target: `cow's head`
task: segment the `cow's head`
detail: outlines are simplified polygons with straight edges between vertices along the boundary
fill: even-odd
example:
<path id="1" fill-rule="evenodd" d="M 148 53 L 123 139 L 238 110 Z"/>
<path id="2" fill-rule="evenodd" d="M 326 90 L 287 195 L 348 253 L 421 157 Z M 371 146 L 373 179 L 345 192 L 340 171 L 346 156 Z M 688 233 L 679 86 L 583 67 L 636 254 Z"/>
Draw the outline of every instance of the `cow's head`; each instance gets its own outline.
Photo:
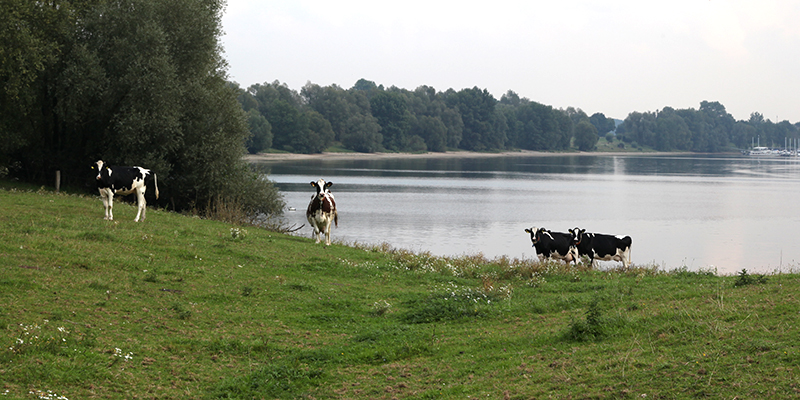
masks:
<path id="1" fill-rule="evenodd" d="M 571 229 L 569 229 L 569 232 L 572 236 L 572 246 L 578 246 L 581 242 L 585 233 L 585 229 L 580 229 L 576 227 L 577 228 Z"/>
<path id="2" fill-rule="evenodd" d="M 530 234 L 531 241 L 534 246 L 537 242 L 537 229 L 534 227 L 530 227 L 532 228 L 527 228 L 526 227 L 525 232 Z"/>
<path id="3" fill-rule="evenodd" d="M 529 233 L 531 237 L 532 245 L 534 246 L 541 240 L 542 234 L 547 231 L 546 230 L 545 228 L 541 228 L 537 229 L 533 227 L 529 229 L 525 229 L 525 232 Z"/>
<path id="4" fill-rule="evenodd" d="M 101 174 L 102 171 L 104 166 L 104 162 L 101 160 L 97 160 L 93 166 L 92 164 L 92 169 L 97 171 L 96 179 L 98 180 L 102 179 Z"/>
<path id="5" fill-rule="evenodd" d="M 311 181 L 310 183 L 312 187 L 315 187 L 316 191 L 316 197 L 321 200 L 326 196 L 324 195 L 328 192 L 328 188 L 334 184 L 331 182 L 327 182 L 320 178 L 317 182 Z"/>

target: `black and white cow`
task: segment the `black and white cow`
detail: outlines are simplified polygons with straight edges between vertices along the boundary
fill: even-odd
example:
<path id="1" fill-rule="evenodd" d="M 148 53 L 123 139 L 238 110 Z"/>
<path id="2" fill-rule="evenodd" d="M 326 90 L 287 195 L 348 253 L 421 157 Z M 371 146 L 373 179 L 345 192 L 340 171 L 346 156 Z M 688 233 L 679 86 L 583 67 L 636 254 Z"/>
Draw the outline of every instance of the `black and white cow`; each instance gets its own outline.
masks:
<path id="1" fill-rule="evenodd" d="M 306 213 L 308 221 L 314 230 L 313 237 L 316 237 L 316 243 L 320 243 L 321 239 L 321 233 L 324 232 L 326 237 L 326 245 L 331 245 L 331 223 L 333 222 L 338 228 L 338 215 L 333 194 L 329 190 L 333 183 L 321 179 L 315 182 L 311 180 L 311 186 L 315 187 L 316 193 L 311 199 Z"/>
<path id="2" fill-rule="evenodd" d="M 137 197 L 138 211 L 134 221 L 138 222 L 141 216 L 142 222 L 146 217 L 146 205 L 145 194 L 147 187 L 147 183 L 151 181 L 154 183 L 156 200 L 159 196 L 156 174 L 147 169 L 140 167 L 112 167 L 106 166 L 102 160 L 98 160 L 92 168 L 98 171 L 96 178 L 97 187 L 104 205 L 105 213 L 104 219 L 109 220 L 113 220 L 113 198 L 115 194 L 126 195 L 135 193 Z"/>
<path id="3" fill-rule="evenodd" d="M 596 260 L 610 261 L 622 261 L 623 267 L 627 269 L 631 262 L 630 256 L 632 240 L 630 236 L 615 236 L 604 234 L 586 233 L 584 229 L 575 228 L 569 230 L 572 237 L 572 251 L 573 257 L 578 258 L 586 254 L 590 259 L 593 268 Z"/>
<path id="4" fill-rule="evenodd" d="M 576 260 L 570 251 L 572 240 L 572 235 L 567 233 L 549 231 L 544 228 L 537 229 L 533 227 L 524 231 L 530 234 L 532 245 L 535 248 L 540 261 L 549 258 L 563 260 L 567 263 Z"/>

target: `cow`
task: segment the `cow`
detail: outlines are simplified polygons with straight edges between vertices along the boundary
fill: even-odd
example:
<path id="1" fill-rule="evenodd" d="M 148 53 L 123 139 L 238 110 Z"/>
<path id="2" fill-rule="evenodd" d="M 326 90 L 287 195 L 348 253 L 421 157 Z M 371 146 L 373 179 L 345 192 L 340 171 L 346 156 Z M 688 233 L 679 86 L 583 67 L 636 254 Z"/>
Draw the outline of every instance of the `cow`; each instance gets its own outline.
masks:
<path id="1" fill-rule="evenodd" d="M 145 193 L 147 188 L 146 184 L 152 181 L 155 187 L 155 195 L 157 200 L 159 196 L 159 190 L 157 184 L 157 178 L 156 174 L 147 169 L 138 166 L 130 167 L 122 167 L 118 166 L 112 167 L 106 166 L 102 160 L 98 160 L 92 168 L 97 169 L 96 182 L 104 207 L 105 213 L 104 220 L 113 220 L 113 198 L 115 194 L 124 195 L 135 193 L 137 197 L 138 211 L 134 221 L 139 222 L 141 217 L 142 222 L 146 217 L 146 206 Z"/>
<path id="2" fill-rule="evenodd" d="M 574 258 L 578 258 L 584 255 L 589 256 L 593 268 L 596 260 L 611 261 L 622 261 L 623 268 L 627 269 L 631 262 L 630 257 L 632 240 L 630 236 L 616 236 L 604 234 L 586 233 L 584 229 L 569 229 L 572 239 L 572 247 L 571 251 Z"/>
<path id="3" fill-rule="evenodd" d="M 311 186 L 316 188 L 316 192 L 312 197 L 306 212 L 307 219 L 314 230 L 312 237 L 316 237 L 316 243 L 320 243 L 321 239 L 321 233 L 324 233 L 326 237 L 326 245 L 331 245 L 331 223 L 333 222 L 338 228 L 338 215 L 333 194 L 328 189 L 334 184 L 321 179 L 315 182 L 311 180 Z"/>
<path id="4" fill-rule="evenodd" d="M 547 258 L 563 260 L 568 264 L 571 261 L 577 260 L 571 255 L 570 248 L 572 240 L 572 235 L 560 232 L 554 232 L 541 228 L 537 229 L 533 227 L 524 231 L 530 234 L 532 245 L 536 250 L 539 260 L 542 261 Z"/>

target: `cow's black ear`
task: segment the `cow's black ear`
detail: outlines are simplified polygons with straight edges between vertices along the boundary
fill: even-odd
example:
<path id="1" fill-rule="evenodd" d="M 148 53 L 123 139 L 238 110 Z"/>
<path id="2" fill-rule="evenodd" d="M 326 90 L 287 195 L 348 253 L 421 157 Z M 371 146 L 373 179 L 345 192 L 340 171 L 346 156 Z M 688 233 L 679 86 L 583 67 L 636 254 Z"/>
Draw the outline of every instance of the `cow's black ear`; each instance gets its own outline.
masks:
<path id="1" fill-rule="evenodd" d="M 333 182 L 327 182 L 325 186 L 327 188 L 332 186 L 333 184 Z"/>
<path id="2" fill-rule="evenodd" d="M 312 181 L 310 182 L 311 186 L 316 186 L 316 182 Z"/>
<path id="3" fill-rule="evenodd" d="M 527 228 L 526 227 L 525 232 L 530 233 L 532 233 L 531 229 Z"/>

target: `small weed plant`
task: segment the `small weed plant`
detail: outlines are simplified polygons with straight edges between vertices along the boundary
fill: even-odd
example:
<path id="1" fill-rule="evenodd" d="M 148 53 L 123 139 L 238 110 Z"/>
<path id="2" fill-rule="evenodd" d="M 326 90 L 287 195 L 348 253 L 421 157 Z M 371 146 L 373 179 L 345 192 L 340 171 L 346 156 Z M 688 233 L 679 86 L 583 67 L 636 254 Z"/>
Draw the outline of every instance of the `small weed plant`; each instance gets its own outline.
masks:
<path id="1" fill-rule="evenodd" d="M 749 274 L 746 269 L 742 269 L 738 274 L 733 286 L 738 287 L 756 284 L 765 284 L 767 281 L 767 276 L 760 274 Z"/>
<path id="2" fill-rule="evenodd" d="M 605 334 L 605 323 L 602 315 L 602 311 L 598 299 L 594 298 L 588 305 L 584 319 L 574 320 L 570 323 L 569 327 L 564 336 L 569 341 L 587 342 L 601 340 Z"/>

